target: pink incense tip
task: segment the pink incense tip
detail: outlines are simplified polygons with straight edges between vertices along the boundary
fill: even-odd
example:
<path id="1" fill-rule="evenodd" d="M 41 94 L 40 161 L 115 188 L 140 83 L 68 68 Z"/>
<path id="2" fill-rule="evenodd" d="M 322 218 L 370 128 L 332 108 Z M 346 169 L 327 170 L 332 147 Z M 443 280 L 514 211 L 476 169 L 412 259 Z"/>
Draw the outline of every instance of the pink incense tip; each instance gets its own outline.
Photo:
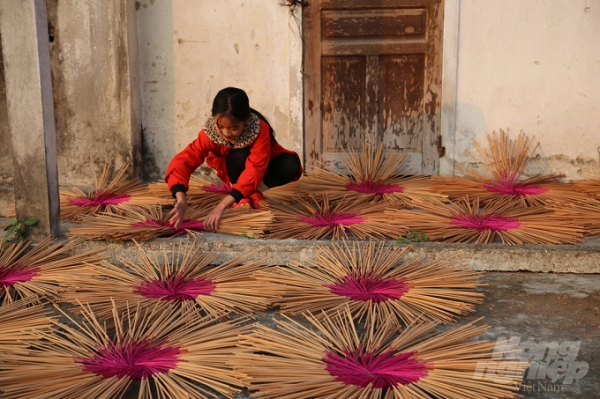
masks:
<path id="1" fill-rule="evenodd" d="M 28 269 L 24 266 L 19 264 L 15 264 L 7 266 L 0 266 L 0 288 L 9 287 L 14 285 L 18 283 L 21 283 L 29 281 L 38 275 L 39 268 L 34 268 Z"/>
<path id="2" fill-rule="evenodd" d="M 484 231 L 488 230 L 495 231 L 507 231 L 521 227 L 521 223 L 514 219 L 499 216 L 483 215 L 457 215 L 450 219 L 450 223 L 465 229 L 473 229 L 479 231 Z"/>
<path id="3" fill-rule="evenodd" d="M 505 195 L 519 196 L 536 195 L 545 193 L 549 190 L 542 187 L 531 185 L 527 185 L 516 183 L 517 176 L 511 177 L 503 177 L 498 181 L 488 185 L 484 185 L 484 188 L 489 192 L 493 192 Z"/>
<path id="4" fill-rule="evenodd" d="M 151 378 L 158 373 L 166 373 L 170 370 L 176 368 L 179 361 L 179 355 L 184 352 L 178 347 L 167 346 L 163 347 L 147 340 L 136 342 L 129 339 L 126 339 L 116 344 L 111 342 L 105 347 L 98 350 L 93 358 L 76 359 L 77 362 L 82 364 L 83 370 L 89 372 L 99 375 L 105 378 L 116 377 L 120 379 L 124 377 L 128 377 L 135 380 Z"/>
<path id="5" fill-rule="evenodd" d="M 204 230 L 203 221 L 195 220 L 186 220 L 180 225 L 178 229 L 173 228 L 172 222 L 151 219 L 147 219 L 143 222 L 135 223 L 130 226 L 136 228 L 152 228 L 156 229 L 163 228 L 172 229 L 172 235 L 175 236 L 185 233 L 186 230 Z"/>
<path id="6" fill-rule="evenodd" d="M 230 194 L 231 190 L 232 189 L 230 185 L 226 184 L 225 183 L 222 187 L 216 184 L 211 184 L 213 185 L 206 185 L 202 187 L 202 191 L 212 193 L 227 195 Z"/>
<path id="7" fill-rule="evenodd" d="M 215 291 L 216 286 L 211 279 L 202 277 L 193 279 L 187 279 L 179 274 L 161 280 L 154 280 L 150 282 L 143 282 L 137 286 L 133 286 L 134 292 L 147 298 L 159 298 L 166 301 L 193 301 L 199 296 L 206 296 Z"/>
<path id="8" fill-rule="evenodd" d="M 417 382 L 428 375 L 427 368 L 433 365 L 429 363 L 424 363 L 416 358 L 411 358 L 416 352 L 395 353 L 392 349 L 379 354 L 375 352 L 363 352 L 362 347 L 355 351 L 344 351 L 342 355 L 328 351 L 322 360 L 326 363 L 326 370 L 339 381 L 346 385 L 353 385 L 366 388 L 371 383 L 373 388 L 388 389 L 401 385 L 406 385 Z"/>
<path id="9" fill-rule="evenodd" d="M 116 194 L 110 193 L 104 192 L 106 193 L 96 193 L 94 197 L 91 199 L 87 197 L 81 197 L 70 199 L 69 202 L 72 205 L 79 207 L 105 207 L 109 205 L 117 205 L 128 201 L 132 197 L 128 194 Z"/>
<path id="10" fill-rule="evenodd" d="M 408 292 L 410 286 L 402 279 L 387 279 L 370 276 L 359 276 L 347 275 L 334 285 L 323 285 L 330 289 L 331 293 L 341 296 L 349 297 L 353 300 L 366 302 L 371 301 L 375 303 L 380 303 L 385 301 L 398 299 Z"/>
<path id="11" fill-rule="evenodd" d="M 361 180 L 360 182 L 352 181 L 344 186 L 348 190 L 353 191 L 364 194 L 373 194 L 380 195 L 394 193 L 402 193 L 405 189 L 401 186 L 390 184 L 384 184 L 380 181 L 374 182 L 371 178 L 366 180 Z"/>
<path id="12" fill-rule="evenodd" d="M 298 217 L 298 220 L 302 222 L 310 225 L 314 227 L 327 227 L 332 228 L 338 226 L 348 226 L 363 223 L 366 219 L 357 215 L 356 213 L 350 213 L 346 214 L 342 213 L 337 214 L 333 213 L 330 213 L 326 211 L 322 215 L 316 212 L 313 217 Z"/>

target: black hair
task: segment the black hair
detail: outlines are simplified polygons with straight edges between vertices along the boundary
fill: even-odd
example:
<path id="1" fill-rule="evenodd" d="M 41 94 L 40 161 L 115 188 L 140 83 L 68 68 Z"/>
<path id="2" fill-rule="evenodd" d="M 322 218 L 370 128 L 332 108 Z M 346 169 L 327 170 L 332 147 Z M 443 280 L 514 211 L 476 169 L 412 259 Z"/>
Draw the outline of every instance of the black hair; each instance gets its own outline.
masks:
<path id="1" fill-rule="evenodd" d="M 265 121 L 269 127 L 271 132 L 271 138 L 274 139 L 274 130 L 266 118 L 260 113 L 249 106 L 249 100 L 247 94 L 241 89 L 233 87 L 228 87 L 219 91 L 213 100 L 212 113 L 213 117 L 218 114 L 228 115 L 240 121 L 247 121 L 250 117 L 252 113 L 256 114 L 259 118 Z"/>

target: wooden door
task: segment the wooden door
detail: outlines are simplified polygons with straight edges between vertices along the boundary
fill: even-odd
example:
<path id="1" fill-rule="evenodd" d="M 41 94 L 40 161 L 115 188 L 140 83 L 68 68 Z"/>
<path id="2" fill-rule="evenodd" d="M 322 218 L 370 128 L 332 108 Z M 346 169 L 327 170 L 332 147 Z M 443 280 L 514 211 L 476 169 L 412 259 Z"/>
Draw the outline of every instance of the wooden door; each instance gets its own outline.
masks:
<path id="1" fill-rule="evenodd" d="M 339 168 L 340 150 L 358 149 L 365 142 L 384 145 L 387 152 L 408 150 L 410 169 L 415 173 L 437 174 L 439 170 L 439 158 L 443 149 L 440 134 L 440 106 L 442 59 L 443 0 L 310 0 L 304 9 L 305 129 L 305 165 L 309 171 L 321 161 Z"/>

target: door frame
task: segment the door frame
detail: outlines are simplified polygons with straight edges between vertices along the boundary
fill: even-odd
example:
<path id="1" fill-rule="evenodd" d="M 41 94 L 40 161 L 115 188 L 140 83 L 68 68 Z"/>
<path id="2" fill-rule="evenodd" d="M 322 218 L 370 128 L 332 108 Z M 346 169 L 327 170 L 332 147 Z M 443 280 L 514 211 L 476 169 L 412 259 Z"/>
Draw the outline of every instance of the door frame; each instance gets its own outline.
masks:
<path id="1" fill-rule="evenodd" d="M 444 0 L 443 11 L 444 15 L 442 37 L 442 59 L 440 121 L 440 141 L 438 145 L 440 153 L 438 172 L 440 174 L 453 176 L 455 172 L 455 161 L 456 157 L 455 150 L 457 110 L 458 76 L 460 33 L 459 33 L 461 0 Z M 303 40 L 302 57 L 302 124 L 303 162 L 306 166 L 308 158 L 316 154 L 309 154 L 306 132 L 317 127 L 312 124 L 317 118 L 308 120 L 307 115 L 310 111 L 318 113 L 320 119 L 321 109 L 313 104 L 308 104 L 307 83 L 312 78 L 307 72 L 311 66 L 306 64 L 306 53 L 305 48 L 309 46 L 321 46 L 320 41 L 314 39 L 321 35 L 314 35 L 311 39 L 305 36 L 307 20 L 306 16 L 310 3 L 302 11 L 302 36 Z M 320 136 L 312 146 L 322 145 Z M 309 18 L 308 23 L 313 23 Z M 315 27 L 320 31 L 321 27 Z"/>

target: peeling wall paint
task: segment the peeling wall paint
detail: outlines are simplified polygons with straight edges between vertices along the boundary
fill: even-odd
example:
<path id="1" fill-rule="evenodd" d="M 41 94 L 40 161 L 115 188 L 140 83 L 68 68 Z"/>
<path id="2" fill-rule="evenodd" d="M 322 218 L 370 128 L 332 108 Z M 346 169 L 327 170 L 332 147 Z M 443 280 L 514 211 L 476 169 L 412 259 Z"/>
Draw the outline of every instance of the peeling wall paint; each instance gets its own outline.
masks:
<path id="1" fill-rule="evenodd" d="M 10 133 L 8 120 L 7 107 L 6 91 L 4 75 L 4 69 L 2 49 L 2 41 L 0 35 L 0 185 L 5 184 L 12 184 L 13 178 L 12 150 L 10 143 Z"/>
<path id="2" fill-rule="evenodd" d="M 213 98 L 220 89 L 230 86 L 242 88 L 247 92 L 252 106 L 268 118 L 275 131 L 277 139 L 284 147 L 302 153 L 302 44 L 296 19 L 290 15 L 289 8 L 276 1 L 252 0 L 225 2 L 198 2 L 190 0 L 141 1 L 137 2 L 138 33 L 144 134 L 145 158 L 153 160 L 151 178 L 160 179 L 173 156 L 196 137 L 210 113 Z M 302 10 L 297 9 L 298 17 Z"/>
<path id="3" fill-rule="evenodd" d="M 546 172 L 553 171 L 567 174 L 567 178 L 577 178 L 581 169 L 593 165 L 599 166 L 600 138 L 600 33 L 600 1 L 596 0 L 487 0 L 483 2 L 476 0 L 447 0 L 447 8 L 455 9 L 459 1 L 458 64 L 456 95 L 456 130 L 443 132 L 445 141 L 454 142 L 454 160 L 460 163 L 472 162 L 467 152 L 472 147 L 473 141 L 484 142 L 486 134 L 499 129 L 508 130 L 515 135 L 522 131 L 540 141 L 540 159 L 535 166 Z M 451 56 L 446 58 L 445 68 L 456 62 Z M 443 173 L 452 172 L 447 161 Z M 446 42 L 445 49 L 453 48 Z"/>

